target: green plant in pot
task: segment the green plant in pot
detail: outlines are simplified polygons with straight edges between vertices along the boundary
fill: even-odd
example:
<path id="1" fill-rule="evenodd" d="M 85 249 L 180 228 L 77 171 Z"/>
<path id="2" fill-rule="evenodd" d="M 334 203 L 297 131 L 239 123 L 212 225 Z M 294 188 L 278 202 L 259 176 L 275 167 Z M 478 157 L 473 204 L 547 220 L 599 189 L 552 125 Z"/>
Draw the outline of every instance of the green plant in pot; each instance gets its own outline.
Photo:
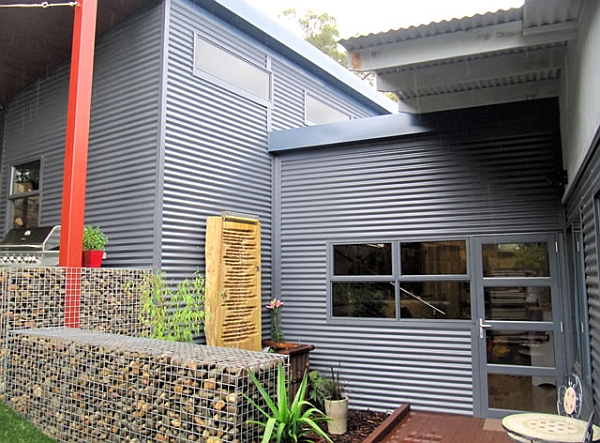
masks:
<path id="1" fill-rule="evenodd" d="M 319 427 L 319 422 L 328 420 L 324 414 L 316 408 L 309 402 L 305 400 L 306 391 L 308 386 L 308 375 L 306 371 L 293 399 L 289 397 L 286 384 L 286 379 L 284 366 L 281 362 L 278 367 L 276 391 L 276 400 L 272 398 L 251 370 L 250 376 L 267 408 L 261 407 L 257 402 L 247 395 L 243 394 L 245 399 L 259 411 L 264 420 L 252 420 L 248 422 L 265 428 L 262 437 L 262 443 L 274 442 L 279 443 L 305 443 L 325 441 L 332 443 L 331 438 Z"/>
<path id="2" fill-rule="evenodd" d="M 347 421 L 349 400 L 346 394 L 346 390 L 347 382 L 341 378 L 341 364 L 337 369 L 331 368 L 331 377 L 322 382 L 320 388 L 320 392 L 322 396 L 326 414 L 329 419 L 327 423 L 329 432 L 331 434 L 337 435 L 346 433 L 347 429 Z"/>
<path id="3" fill-rule="evenodd" d="M 96 268 L 100 267 L 104 256 L 105 246 L 108 242 L 108 238 L 101 229 L 97 226 L 86 225 L 84 228 L 82 243 L 82 249 L 83 253 L 82 260 L 82 266 L 87 267 L 92 267 Z"/>

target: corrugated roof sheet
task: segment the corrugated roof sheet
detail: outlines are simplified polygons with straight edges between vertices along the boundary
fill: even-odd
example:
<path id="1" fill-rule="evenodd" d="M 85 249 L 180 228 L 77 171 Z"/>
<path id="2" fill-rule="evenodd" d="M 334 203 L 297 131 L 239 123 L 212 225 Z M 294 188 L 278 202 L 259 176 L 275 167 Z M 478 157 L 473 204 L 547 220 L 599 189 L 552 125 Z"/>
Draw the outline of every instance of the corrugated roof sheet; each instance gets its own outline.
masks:
<path id="1" fill-rule="evenodd" d="M 342 40 L 339 43 L 349 51 L 355 50 L 363 48 L 417 39 L 456 32 L 463 32 L 468 30 L 519 21 L 523 21 L 523 8 L 515 8 L 507 10 L 500 10 L 496 12 L 491 12 L 483 14 L 477 14 L 473 16 L 431 23 L 426 25 L 414 26 L 363 36 L 354 37 Z"/>

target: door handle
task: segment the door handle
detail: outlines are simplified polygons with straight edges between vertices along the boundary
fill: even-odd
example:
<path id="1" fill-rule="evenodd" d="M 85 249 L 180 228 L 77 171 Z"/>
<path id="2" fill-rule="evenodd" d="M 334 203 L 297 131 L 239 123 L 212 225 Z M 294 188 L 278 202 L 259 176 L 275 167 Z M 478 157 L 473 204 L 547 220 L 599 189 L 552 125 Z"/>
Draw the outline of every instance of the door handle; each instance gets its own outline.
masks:
<path id="1" fill-rule="evenodd" d="M 491 329 L 492 327 L 492 325 L 482 323 L 485 321 L 481 318 L 480 317 L 479 321 L 480 339 L 483 339 L 483 333 L 484 329 Z"/>

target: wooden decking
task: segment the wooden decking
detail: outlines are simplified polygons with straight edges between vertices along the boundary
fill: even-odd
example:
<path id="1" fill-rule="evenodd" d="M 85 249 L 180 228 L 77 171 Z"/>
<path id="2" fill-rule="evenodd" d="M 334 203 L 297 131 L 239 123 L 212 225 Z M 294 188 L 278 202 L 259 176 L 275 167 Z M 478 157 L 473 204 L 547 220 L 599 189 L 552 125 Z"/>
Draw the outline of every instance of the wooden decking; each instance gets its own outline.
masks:
<path id="1" fill-rule="evenodd" d="M 386 420 L 388 426 L 382 426 L 380 434 L 369 437 L 364 443 L 511 443 L 511 441 L 501 426 L 500 420 L 479 418 L 461 415 L 413 411 L 407 405 L 400 408 Z"/>

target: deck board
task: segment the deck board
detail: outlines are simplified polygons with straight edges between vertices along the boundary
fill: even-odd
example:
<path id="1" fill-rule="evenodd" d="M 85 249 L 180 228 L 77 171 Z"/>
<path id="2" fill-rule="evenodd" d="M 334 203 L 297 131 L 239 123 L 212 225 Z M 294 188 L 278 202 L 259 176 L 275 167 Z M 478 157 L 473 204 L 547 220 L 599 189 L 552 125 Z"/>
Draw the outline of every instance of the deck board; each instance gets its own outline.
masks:
<path id="1" fill-rule="evenodd" d="M 410 411 L 406 417 L 386 436 L 379 442 L 384 443 L 511 443 L 510 439 L 500 426 L 490 426 L 490 422 L 486 425 L 486 419 L 460 415 L 414 411 Z"/>

